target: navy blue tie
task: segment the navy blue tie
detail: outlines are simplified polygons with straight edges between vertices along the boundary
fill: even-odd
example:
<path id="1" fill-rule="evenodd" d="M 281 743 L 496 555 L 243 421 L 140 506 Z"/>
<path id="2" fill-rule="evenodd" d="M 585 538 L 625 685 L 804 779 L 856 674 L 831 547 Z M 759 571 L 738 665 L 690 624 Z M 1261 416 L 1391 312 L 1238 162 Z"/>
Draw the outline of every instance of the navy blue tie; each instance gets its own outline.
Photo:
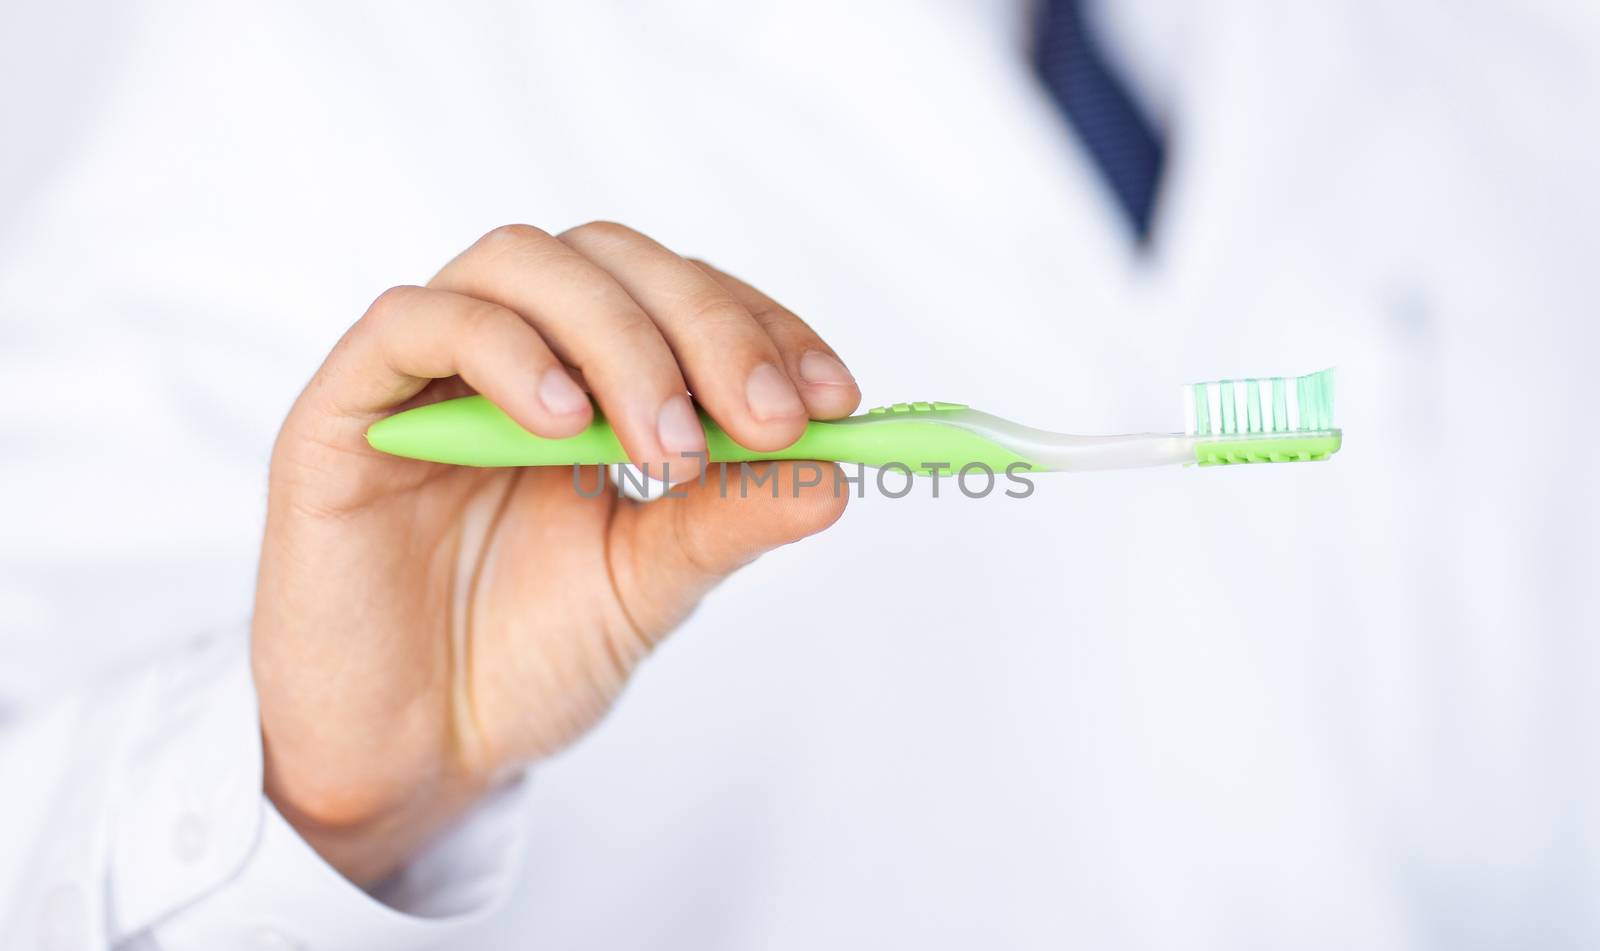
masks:
<path id="1" fill-rule="evenodd" d="M 1160 135 L 1129 94 L 1098 47 L 1084 18 L 1080 0 L 1043 0 L 1036 38 L 1036 67 L 1046 86 L 1101 172 L 1141 242 L 1148 236 L 1156 191 L 1163 166 L 1164 148 Z"/>

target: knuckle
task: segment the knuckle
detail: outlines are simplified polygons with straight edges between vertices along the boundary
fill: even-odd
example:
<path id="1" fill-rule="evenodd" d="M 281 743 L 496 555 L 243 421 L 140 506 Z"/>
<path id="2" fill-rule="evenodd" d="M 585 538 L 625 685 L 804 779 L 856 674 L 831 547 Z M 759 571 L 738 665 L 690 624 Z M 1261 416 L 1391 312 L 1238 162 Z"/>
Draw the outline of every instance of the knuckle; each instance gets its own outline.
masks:
<path id="1" fill-rule="evenodd" d="M 461 309 L 457 317 L 458 331 L 464 336 L 477 342 L 486 342 L 501 335 L 506 327 L 505 319 L 509 314 L 504 308 L 490 302 L 474 299 Z"/>
<path id="2" fill-rule="evenodd" d="M 587 300 L 594 302 L 607 300 L 609 288 L 604 274 L 582 255 L 559 243 L 551 251 L 527 262 L 530 267 L 537 268 L 540 277 L 551 286 L 563 286 L 582 292 Z"/>
<path id="3" fill-rule="evenodd" d="M 571 250 L 542 229 L 527 224 L 509 224 L 493 229 L 475 244 L 460 275 L 466 292 L 485 296 L 513 268 L 537 268 L 543 270 L 559 268 L 567 259 L 577 257 Z"/>
<path id="4" fill-rule="evenodd" d="M 646 317 L 629 314 L 617 320 L 611 329 L 610 336 L 616 352 L 636 354 L 643 353 L 647 355 L 665 353 L 670 357 L 670 352 L 655 325 Z"/>
<path id="5" fill-rule="evenodd" d="M 400 285 L 386 289 L 374 300 L 367 310 L 362 322 L 368 324 L 386 324 L 391 322 L 400 314 L 413 305 L 422 288 L 409 285 Z"/>
<path id="6" fill-rule="evenodd" d="M 502 351 L 522 355 L 526 354 L 534 337 L 530 328 L 512 311 L 491 302 L 475 301 L 461 313 L 459 335 L 465 345 L 480 351 Z"/>
<path id="7" fill-rule="evenodd" d="M 714 579 L 726 573 L 710 551 L 702 533 L 695 530 L 698 524 L 686 518 L 686 506 L 678 506 L 674 512 L 671 524 L 673 538 L 683 563 L 694 572 L 708 579 Z"/>
<path id="8" fill-rule="evenodd" d="M 595 220 L 576 226 L 563 233 L 563 237 L 582 242 L 618 243 L 629 242 L 639 237 L 639 233 L 623 224 L 608 220 Z"/>
<path id="9" fill-rule="evenodd" d="M 654 325 L 648 319 L 634 320 L 617 321 L 589 340 L 585 358 L 579 367 L 588 383 L 599 393 L 626 393 L 642 388 L 664 387 L 676 391 L 683 389 L 682 371 Z"/>
<path id="10" fill-rule="evenodd" d="M 550 240 L 550 235 L 543 230 L 531 225 L 520 223 L 513 223 L 499 226 L 486 233 L 480 240 L 480 244 L 490 247 L 500 247 L 521 248 L 538 246 Z"/>
<path id="11" fill-rule="evenodd" d="M 745 323 L 750 317 L 749 311 L 727 294 L 709 292 L 690 294 L 682 303 L 682 311 L 687 321 L 696 328 L 713 330 L 724 327 L 734 327 Z"/>
<path id="12" fill-rule="evenodd" d="M 751 313 L 756 322 L 769 331 L 780 331 L 790 333 L 803 333 L 809 336 L 814 336 L 807 325 L 794 314 L 779 304 L 768 302 L 752 308 Z"/>

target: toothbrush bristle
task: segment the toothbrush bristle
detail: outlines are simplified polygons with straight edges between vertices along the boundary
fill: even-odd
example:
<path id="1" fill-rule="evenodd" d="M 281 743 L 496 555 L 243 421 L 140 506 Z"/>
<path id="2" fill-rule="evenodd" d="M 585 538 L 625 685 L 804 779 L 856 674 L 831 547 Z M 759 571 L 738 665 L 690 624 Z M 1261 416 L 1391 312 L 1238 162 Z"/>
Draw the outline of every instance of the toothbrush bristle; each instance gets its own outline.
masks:
<path id="1" fill-rule="evenodd" d="M 1277 377 L 1211 381 L 1184 386 L 1184 409 L 1186 433 L 1190 435 L 1237 435 L 1321 432 L 1333 430 L 1334 369 L 1326 370 L 1294 378 Z"/>

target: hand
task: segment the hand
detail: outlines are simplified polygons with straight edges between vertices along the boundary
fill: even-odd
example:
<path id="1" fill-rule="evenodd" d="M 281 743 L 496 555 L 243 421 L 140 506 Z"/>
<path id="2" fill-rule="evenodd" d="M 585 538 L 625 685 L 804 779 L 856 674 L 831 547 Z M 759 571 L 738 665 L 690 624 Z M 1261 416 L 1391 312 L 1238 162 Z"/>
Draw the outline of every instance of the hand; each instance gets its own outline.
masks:
<path id="1" fill-rule="evenodd" d="M 571 469 L 463 469 L 383 455 L 365 445 L 366 427 L 394 410 L 477 391 L 530 431 L 550 438 L 573 435 L 592 421 L 591 392 L 634 462 L 687 474 L 683 454 L 705 450 L 688 392 L 740 443 L 757 450 L 778 450 L 799 438 L 807 419 L 845 416 L 858 405 L 860 391 L 830 348 L 802 321 L 755 289 L 618 224 L 592 223 L 557 236 L 523 225 L 495 229 L 447 265 L 428 286 L 387 290 L 343 337 L 293 406 L 275 445 L 253 626 L 253 665 L 265 744 L 267 793 L 290 822 L 335 866 L 357 883 L 377 881 L 500 780 L 579 737 L 604 714 L 640 661 L 715 583 L 762 552 L 821 530 L 838 518 L 846 501 L 831 479 L 793 496 L 792 464 L 779 464 L 784 493 L 720 498 L 716 479 L 680 487 L 688 497 L 639 505 L 608 491 L 589 499 L 576 492 Z"/>

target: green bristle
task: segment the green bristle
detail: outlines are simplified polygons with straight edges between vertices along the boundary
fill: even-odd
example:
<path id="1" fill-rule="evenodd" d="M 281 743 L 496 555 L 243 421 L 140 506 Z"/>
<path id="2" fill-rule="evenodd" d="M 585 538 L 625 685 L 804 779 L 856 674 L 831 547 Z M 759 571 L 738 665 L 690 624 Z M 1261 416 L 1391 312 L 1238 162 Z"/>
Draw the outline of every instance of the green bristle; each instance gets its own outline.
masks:
<path id="1" fill-rule="evenodd" d="M 1263 431 L 1262 418 L 1262 409 L 1260 393 L 1260 381 L 1253 379 L 1245 380 L 1247 403 L 1247 432 L 1258 433 Z"/>
<path id="2" fill-rule="evenodd" d="M 1325 429 L 1332 429 L 1334 425 L 1333 416 L 1335 384 L 1334 375 L 1331 370 L 1324 370 L 1315 375 L 1319 378 L 1321 394 L 1321 404 L 1323 411 L 1323 421 Z"/>
<path id="3" fill-rule="evenodd" d="M 1333 396 L 1333 372 L 1329 369 L 1297 378 L 1296 382 L 1299 405 L 1301 431 L 1325 431 L 1333 428 L 1332 402 Z"/>
<path id="4" fill-rule="evenodd" d="M 1315 399 L 1314 394 L 1315 388 L 1310 376 L 1303 376 L 1296 379 L 1297 400 L 1299 412 L 1299 430 L 1303 431 L 1317 429 L 1315 421 Z"/>

